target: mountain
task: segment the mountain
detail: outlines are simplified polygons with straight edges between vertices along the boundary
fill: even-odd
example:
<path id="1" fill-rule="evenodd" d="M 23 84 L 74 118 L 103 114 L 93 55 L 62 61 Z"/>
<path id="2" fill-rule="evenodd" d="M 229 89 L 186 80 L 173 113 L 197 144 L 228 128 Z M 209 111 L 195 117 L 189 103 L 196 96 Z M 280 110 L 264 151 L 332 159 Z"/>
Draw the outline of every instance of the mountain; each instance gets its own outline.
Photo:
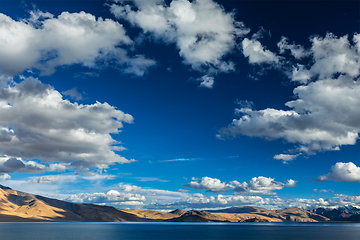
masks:
<path id="1" fill-rule="evenodd" d="M 233 221 L 240 221 L 238 222 L 247 221 L 251 221 L 274 222 L 319 222 L 330 221 L 327 217 L 299 208 L 289 208 L 274 210 L 269 210 L 264 208 L 249 206 L 244 206 L 242 207 L 234 207 L 226 209 L 213 211 L 208 211 L 210 212 Z"/>
<path id="2" fill-rule="evenodd" d="M 317 208 L 310 211 L 317 214 L 319 214 L 328 218 L 332 221 L 343 221 L 356 222 L 360 222 L 360 209 L 358 208 L 350 208 L 352 209 L 344 208 L 334 209 Z"/>
<path id="3" fill-rule="evenodd" d="M 180 216 L 176 218 L 166 220 L 166 221 L 173 222 L 230 222 L 230 220 L 221 216 L 204 211 L 192 210 L 191 211 L 187 211 L 185 212 Z"/>
<path id="4" fill-rule="evenodd" d="M 78 222 L 313 222 L 336 221 L 360 221 L 360 209 L 343 209 L 339 210 L 329 209 L 316 209 L 309 211 L 298 208 L 290 208 L 274 210 L 250 206 L 236 207 L 213 211 L 200 211 L 196 210 L 186 211 L 180 209 L 170 212 L 163 212 L 150 210 L 128 209 L 118 209 L 108 206 L 101 206 L 93 204 L 78 204 L 26 193 L 14 190 L 10 188 L 0 185 L 0 222 Z"/>
<path id="5" fill-rule="evenodd" d="M 58 221 L 62 222 L 67 221 L 107 222 L 109 221 L 113 222 L 118 221 L 140 221 L 140 218 L 135 215 L 124 212 L 113 207 L 95 205 L 93 204 L 76 204 L 54 199 L 44 197 L 13 190 L 7 187 L 0 185 L 0 222 L 28 222 L 51 221 L 57 222 Z"/>

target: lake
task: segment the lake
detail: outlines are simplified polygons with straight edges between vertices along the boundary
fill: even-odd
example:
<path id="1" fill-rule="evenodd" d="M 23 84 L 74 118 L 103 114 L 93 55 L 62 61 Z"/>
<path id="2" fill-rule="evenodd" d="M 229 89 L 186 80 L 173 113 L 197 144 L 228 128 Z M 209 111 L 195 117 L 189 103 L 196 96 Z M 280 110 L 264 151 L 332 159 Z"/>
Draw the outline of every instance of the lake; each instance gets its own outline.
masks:
<path id="1" fill-rule="evenodd" d="M 351 240 L 360 239 L 360 223 L 0 223 L 0 239 L 13 240 L 77 240 L 81 239 L 92 240 L 153 240 L 164 239 L 175 240 L 179 239 L 194 240 L 206 239 L 209 240 L 224 240 L 228 239 L 249 240 L 328 240 Z"/>

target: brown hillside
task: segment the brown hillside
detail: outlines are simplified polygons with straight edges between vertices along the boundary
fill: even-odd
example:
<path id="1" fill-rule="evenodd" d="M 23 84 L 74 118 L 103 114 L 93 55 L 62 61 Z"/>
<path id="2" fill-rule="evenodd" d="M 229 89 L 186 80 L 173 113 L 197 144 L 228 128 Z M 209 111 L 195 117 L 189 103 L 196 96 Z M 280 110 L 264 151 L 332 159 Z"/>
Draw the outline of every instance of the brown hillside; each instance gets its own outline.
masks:
<path id="1" fill-rule="evenodd" d="M 22 222 L 26 221 L 31 222 L 52 221 L 65 222 L 63 221 L 104 222 L 117 222 L 121 221 L 132 222 L 147 222 L 151 221 L 180 222 L 314 222 L 329 221 L 330 219 L 318 213 L 334 214 L 333 211 L 309 211 L 297 208 L 291 208 L 275 210 L 269 210 L 262 208 L 249 206 L 237 207 L 214 211 L 198 211 L 196 210 L 186 211 L 178 209 L 169 213 L 150 210 L 126 209 L 121 210 L 108 206 L 102 206 L 91 204 L 76 204 L 13 190 L 7 187 L 0 185 L 0 222 Z M 338 214 L 341 218 L 346 212 L 346 219 L 358 219 L 358 211 L 349 211 Z"/>
<path id="2" fill-rule="evenodd" d="M 20 222 L 28 221 L 32 222 L 37 221 L 58 221 L 62 222 L 67 221 L 95 221 L 99 222 L 110 221 L 140 221 L 140 219 L 136 216 L 111 207 L 101 206 L 90 204 L 76 204 L 49 198 L 38 196 L 17 191 L 11 189 L 0 185 L 0 222 Z"/>

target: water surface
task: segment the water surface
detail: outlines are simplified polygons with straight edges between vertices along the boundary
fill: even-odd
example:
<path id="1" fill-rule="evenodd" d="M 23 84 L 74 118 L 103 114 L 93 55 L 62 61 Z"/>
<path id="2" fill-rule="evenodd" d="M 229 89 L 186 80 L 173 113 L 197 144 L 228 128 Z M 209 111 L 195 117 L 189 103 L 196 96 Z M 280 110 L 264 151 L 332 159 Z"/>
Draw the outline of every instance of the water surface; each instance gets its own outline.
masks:
<path id="1" fill-rule="evenodd" d="M 329 240 L 351 240 L 360 239 L 360 223 L 254 223 L 0 223 L 0 239 L 13 240 L 77 240 L 81 239 L 92 240 L 154 240 L 163 239 L 176 240 L 180 239 L 193 240 L 224 240 L 228 239 L 251 240 L 320 240 L 324 239 Z"/>

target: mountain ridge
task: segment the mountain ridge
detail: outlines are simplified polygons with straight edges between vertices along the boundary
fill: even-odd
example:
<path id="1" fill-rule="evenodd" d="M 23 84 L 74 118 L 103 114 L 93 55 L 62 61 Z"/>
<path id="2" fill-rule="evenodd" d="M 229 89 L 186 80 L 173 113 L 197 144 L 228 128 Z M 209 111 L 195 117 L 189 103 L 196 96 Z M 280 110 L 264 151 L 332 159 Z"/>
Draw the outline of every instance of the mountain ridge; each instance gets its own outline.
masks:
<path id="1" fill-rule="evenodd" d="M 341 221 L 349 221 L 360 222 L 360 209 L 355 208 L 351 210 L 347 209 L 338 210 L 321 208 L 310 210 L 306 210 L 299 208 L 289 208 L 273 210 L 252 206 L 246 206 L 226 208 L 221 210 L 210 210 L 206 211 L 194 210 L 187 211 L 179 209 L 169 212 L 163 212 L 151 210 L 129 209 L 120 209 L 110 206 L 102 206 L 94 204 L 84 204 L 72 203 L 60 200 L 14 190 L 8 187 L 0 185 L 0 222 L 318 222 Z"/>

